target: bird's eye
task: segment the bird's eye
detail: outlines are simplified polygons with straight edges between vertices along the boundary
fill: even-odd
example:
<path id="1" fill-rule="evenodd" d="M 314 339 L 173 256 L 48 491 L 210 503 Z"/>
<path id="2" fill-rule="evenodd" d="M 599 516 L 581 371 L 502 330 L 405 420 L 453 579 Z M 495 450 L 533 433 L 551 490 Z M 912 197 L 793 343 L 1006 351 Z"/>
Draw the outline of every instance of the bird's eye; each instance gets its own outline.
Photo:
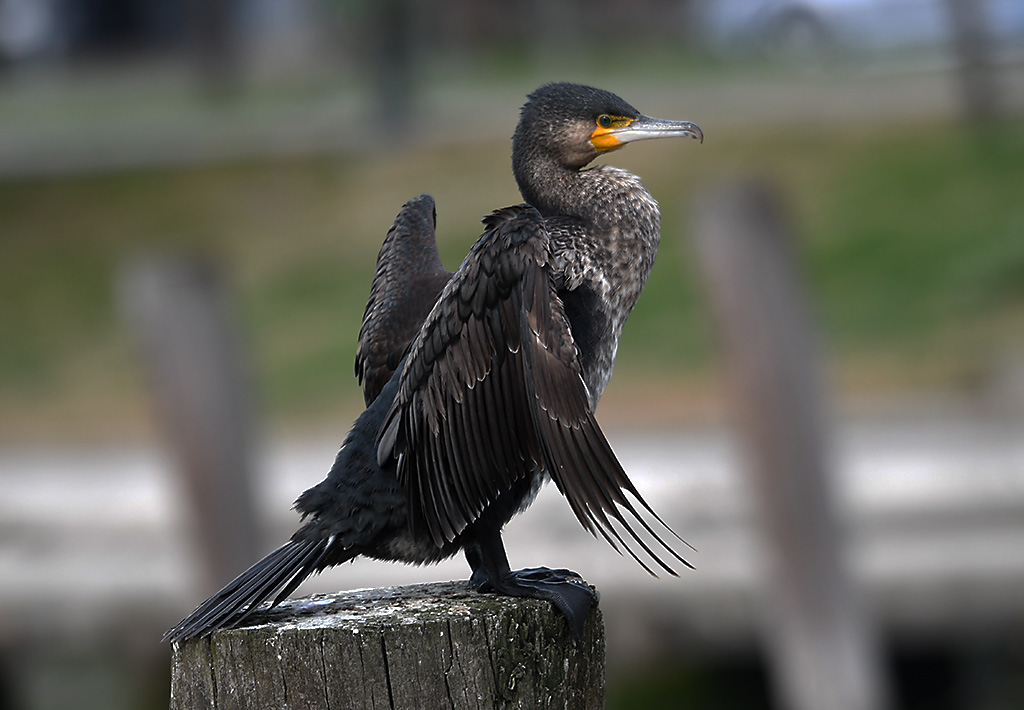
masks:
<path id="1" fill-rule="evenodd" d="M 602 128 L 609 128 L 612 124 L 612 118 L 607 114 L 601 114 L 597 119 L 597 124 Z"/>

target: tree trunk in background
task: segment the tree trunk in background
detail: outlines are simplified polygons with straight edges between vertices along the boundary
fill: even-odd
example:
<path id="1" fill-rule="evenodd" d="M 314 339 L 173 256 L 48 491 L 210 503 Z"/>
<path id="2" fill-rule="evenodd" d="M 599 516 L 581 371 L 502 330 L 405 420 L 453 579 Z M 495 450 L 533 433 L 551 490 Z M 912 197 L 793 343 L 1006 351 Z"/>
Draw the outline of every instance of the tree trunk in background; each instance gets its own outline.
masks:
<path id="1" fill-rule="evenodd" d="M 190 47 L 200 84 L 204 90 L 213 96 L 223 95 L 234 90 L 238 82 L 239 58 L 234 14 L 232 10 L 232 0 L 188 0 L 188 27 Z"/>
<path id="2" fill-rule="evenodd" d="M 1000 105 L 997 72 L 993 55 L 993 41 L 984 0 L 945 0 L 951 31 L 952 48 L 955 56 L 957 78 L 964 116 L 973 123 L 988 123 L 1000 117 Z"/>
<path id="3" fill-rule="evenodd" d="M 410 0 L 378 0 L 371 4 L 369 20 L 373 62 L 369 69 L 373 83 L 372 87 L 377 121 L 388 139 L 401 139 L 412 126 L 415 83 L 414 68 L 415 42 L 415 20 L 414 9 Z"/>

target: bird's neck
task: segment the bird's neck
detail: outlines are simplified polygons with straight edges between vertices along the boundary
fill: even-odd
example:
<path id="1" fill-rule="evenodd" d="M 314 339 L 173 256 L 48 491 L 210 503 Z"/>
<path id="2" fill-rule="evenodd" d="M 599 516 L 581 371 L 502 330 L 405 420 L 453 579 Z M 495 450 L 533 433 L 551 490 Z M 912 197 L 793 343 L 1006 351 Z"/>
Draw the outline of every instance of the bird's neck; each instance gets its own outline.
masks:
<path id="1" fill-rule="evenodd" d="M 523 156 L 516 152 L 513 156 L 513 172 L 523 200 L 538 209 L 545 217 L 557 215 L 577 216 L 587 196 L 578 169 L 569 168 L 545 156 L 535 154 Z"/>
<path id="2" fill-rule="evenodd" d="M 523 197 L 554 224 L 562 225 L 553 235 L 564 290 L 563 295 L 584 361 L 592 408 L 596 405 L 611 375 L 618 339 L 627 316 L 637 301 L 653 265 L 660 239 L 660 216 L 657 204 L 638 177 L 622 169 L 604 165 L 582 170 L 532 164 L 515 173 Z"/>
<path id="3" fill-rule="evenodd" d="M 533 206 L 545 217 L 566 217 L 578 219 L 593 236 L 604 234 L 612 238 L 638 236 L 652 243 L 632 245 L 634 249 L 656 250 L 660 233 L 660 216 L 656 202 L 636 175 L 622 169 L 605 165 L 599 165 L 583 169 L 570 168 L 555 161 L 536 156 L 518 160 L 513 156 L 513 171 L 523 200 Z"/>

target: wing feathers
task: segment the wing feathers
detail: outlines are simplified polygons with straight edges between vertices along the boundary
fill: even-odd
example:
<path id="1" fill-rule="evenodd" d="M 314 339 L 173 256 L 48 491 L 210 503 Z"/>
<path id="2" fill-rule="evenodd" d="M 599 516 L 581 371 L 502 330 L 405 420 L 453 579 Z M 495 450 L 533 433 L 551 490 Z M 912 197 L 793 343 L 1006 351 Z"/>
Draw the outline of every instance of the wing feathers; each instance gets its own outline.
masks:
<path id="1" fill-rule="evenodd" d="M 445 270 L 438 254 L 435 237 L 435 209 L 433 197 L 421 195 L 408 201 L 401 209 L 387 235 L 379 252 L 376 269 L 357 342 L 355 373 L 364 390 L 364 399 L 367 406 L 375 399 L 396 370 L 409 344 L 420 328 L 451 274 Z"/>

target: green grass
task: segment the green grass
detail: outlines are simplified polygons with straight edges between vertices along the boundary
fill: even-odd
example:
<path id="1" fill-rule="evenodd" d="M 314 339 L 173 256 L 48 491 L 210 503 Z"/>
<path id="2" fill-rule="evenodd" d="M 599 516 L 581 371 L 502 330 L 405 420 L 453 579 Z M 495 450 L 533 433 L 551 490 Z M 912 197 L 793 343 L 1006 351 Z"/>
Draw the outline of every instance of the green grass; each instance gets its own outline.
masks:
<path id="1" fill-rule="evenodd" d="M 882 345 L 936 331 L 945 326 L 985 317 L 1024 303 L 1024 206 L 1019 199 L 1024 159 L 1024 141 L 1020 132 L 1006 133 L 1001 140 L 979 142 L 975 136 L 956 133 L 915 140 L 891 155 L 886 145 L 871 146 L 839 175 L 824 204 L 818 240 L 812 251 L 817 282 L 838 327 L 836 335 L 852 343 Z"/>
<path id="2" fill-rule="evenodd" d="M 113 280 L 123 259 L 142 251 L 200 252 L 225 267 L 253 356 L 258 392 L 274 423 L 311 421 L 325 412 L 353 412 L 360 401 L 351 373 L 354 343 L 379 243 L 402 201 L 424 190 L 436 195 L 443 256 L 453 269 L 479 231 L 479 217 L 493 207 L 518 201 L 507 164 L 507 141 L 330 159 L 277 161 L 0 183 L 0 426 L 11 438 L 22 434 L 61 435 L 77 425 L 88 435 L 98 420 L 116 431 L 131 431 L 146 419 L 142 381 L 131 342 L 115 309 Z M 627 327 L 616 370 L 625 383 L 652 377 L 699 378 L 713 361 L 713 347 L 687 245 L 689 203 L 709 182 L 751 172 L 771 178 L 788 197 L 825 330 L 844 366 L 853 369 L 866 362 L 893 361 L 909 387 L 919 381 L 921 355 L 941 361 L 943 372 L 976 372 L 997 349 L 1014 345 L 1010 328 L 1024 321 L 1024 126 L 1010 126 L 984 141 L 952 125 L 907 125 L 835 131 L 792 129 L 710 136 L 704 145 L 638 146 L 612 156 L 612 162 L 639 173 L 663 206 L 663 249 L 644 296 Z"/>

